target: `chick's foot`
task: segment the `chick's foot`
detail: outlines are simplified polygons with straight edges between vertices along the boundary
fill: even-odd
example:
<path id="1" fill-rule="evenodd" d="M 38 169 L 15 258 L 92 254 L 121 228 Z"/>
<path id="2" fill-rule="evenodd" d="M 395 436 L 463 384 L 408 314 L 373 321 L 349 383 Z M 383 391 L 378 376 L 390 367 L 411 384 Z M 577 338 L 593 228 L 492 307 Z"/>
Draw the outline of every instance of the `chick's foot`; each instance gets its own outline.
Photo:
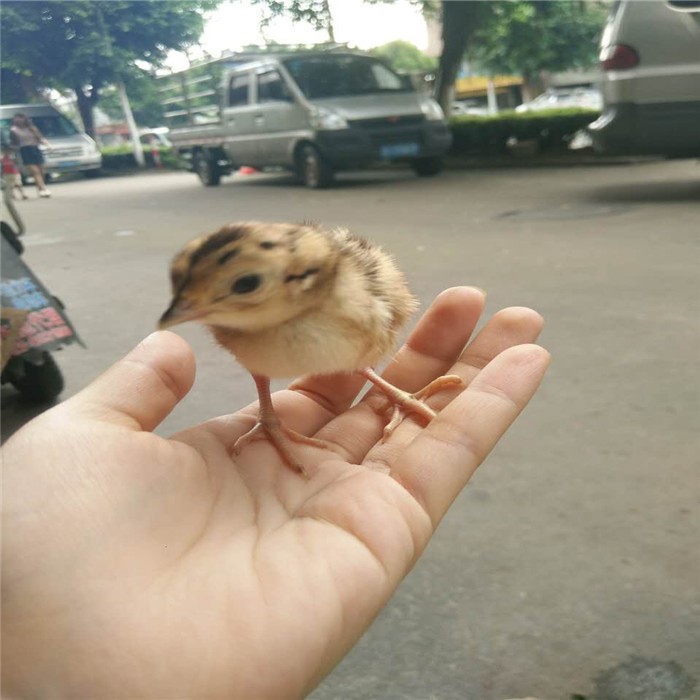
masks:
<path id="1" fill-rule="evenodd" d="M 424 401 L 446 388 L 464 388 L 464 382 L 458 375 L 447 375 L 439 377 L 414 394 L 409 393 L 394 386 L 375 373 L 371 368 L 363 368 L 358 372 L 382 391 L 393 405 L 392 417 L 384 429 L 382 440 L 387 440 L 402 421 L 410 413 L 417 414 L 423 418 L 427 424 L 437 415 Z"/>
<path id="2" fill-rule="evenodd" d="M 239 438 L 234 445 L 234 454 L 239 454 L 248 445 L 259 440 L 269 439 L 286 465 L 305 476 L 309 476 L 308 471 L 301 460 L 296 455 L 295 445 L 304 445 L 326 450 L 331 449 L 327 442 L 305 436 L 288 428 L 275 417 L 271 420 L 261 417 L 259 421 L 250 431 Z"/>
<path id="3" fill-rule="evenodd" d="M 304 445 L 326 450 L 331 449 L 330 443 L 303 435 L 286 427 L 279 419 L 272 404 L 269 386 L 269 378 L 257 375 L 253 375 L 260 401 L 260 406 L 258 422 L 249 432 L 238 438 L 234 446 L 234 454 L 240 454 L 241 450 L 252 442 L 264 439 L 269 439 L 286 465 L 308 478 L 309 474 L 302 461 L 295 456 L 296 451 L 294 445 Z"/>

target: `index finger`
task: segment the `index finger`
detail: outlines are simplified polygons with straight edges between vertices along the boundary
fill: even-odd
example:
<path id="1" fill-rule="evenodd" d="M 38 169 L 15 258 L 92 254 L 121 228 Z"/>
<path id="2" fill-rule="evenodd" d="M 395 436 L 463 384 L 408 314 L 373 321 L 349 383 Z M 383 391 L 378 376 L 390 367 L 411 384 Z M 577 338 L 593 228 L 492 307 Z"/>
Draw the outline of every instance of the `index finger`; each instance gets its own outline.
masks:
<path id="1" fill-rule="evenodd" d="M 451 402 L 408 446 L 398 458 L 390 474 L 404 486 L 426 511 L 435 528 L 453 501 L 481 463 L 534 395 L 549 364 L 550 354 L 537 345 L 521 345 L 507 349 L 490 362 L 462 393 Z"/>

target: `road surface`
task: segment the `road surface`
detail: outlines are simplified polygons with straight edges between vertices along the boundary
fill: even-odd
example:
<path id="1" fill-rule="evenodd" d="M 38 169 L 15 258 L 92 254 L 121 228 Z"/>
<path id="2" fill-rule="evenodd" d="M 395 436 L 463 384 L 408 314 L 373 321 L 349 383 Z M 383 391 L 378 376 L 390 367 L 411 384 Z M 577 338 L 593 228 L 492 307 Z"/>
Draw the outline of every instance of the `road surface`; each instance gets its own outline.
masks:
<path id="1" fill-rule="evenodd" d="M 532 305 L 548 323 L 542 341 L 555 357 L 542 391 L 456 503 L 421 561 L 362 641 L 313 695 L 313 700 L 396 700 L 457 699 L 494 700 L 531 695 L 543 699 L 568 698 L 575 693 L 609 699 L 682 697 L 700 677 L 698 622 L 700 616 L 697 497 L 699 379 L 698 368 L 700 168 L 690 161 L 598 167 L 461 170 L 425 181 L 398 170 L 343 177 L 338 188 L 319 192 L 303 190 L 283 175 L 228 178 L 219 188 L 202 188 L 191 174 L 177 173 L 55 183 L 53 199 L 19 202 L 28 227 L 26 260 L 52 291 L 61 297 L 89 348 L 70 347 L 57 356 L 67 378 L 66 396 L 76 391 L 150 332 L 168 302 L 167 270 L 170 257 L 187 240 L 233 219 L 312 220 L 347 226 L 394 251 L 424 306 L 444 287 L 467 283 L 489 290 L 488 312 L 510 305 Z M 256 398 L 251 379 L 195 326 L 180 330 L 196 349 L 199 371 L 194 389 L 159 430 L 164 434 L 239 407 Z M 7 434 L 28 412 L 5 388 L 2 419 Z M 619 695 L 639 677 L 646 677 L 646 694 Z M 651 695 L 653 683 L 661 683 L 666 694 Z"/>

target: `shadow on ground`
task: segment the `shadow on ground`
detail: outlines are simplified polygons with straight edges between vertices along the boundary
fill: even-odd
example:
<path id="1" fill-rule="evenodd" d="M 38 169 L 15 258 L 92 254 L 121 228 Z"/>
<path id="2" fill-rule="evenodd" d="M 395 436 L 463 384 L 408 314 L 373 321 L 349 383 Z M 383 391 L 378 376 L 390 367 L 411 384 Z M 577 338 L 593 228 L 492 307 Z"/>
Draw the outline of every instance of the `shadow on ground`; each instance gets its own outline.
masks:
<path id="1" fill-rule="evenodd" d="M 687 203 L 700 201 L 700 166 L 698 172 L 698 177 L 685 180 L 637 182 L 614 185 L 609 184 L 604 187 L 596 188 L 589 191 L 586 198 L 590 201 L 604 203 L 629 203 L 652 204 L 675 203 Z"/>
<path id="2" fill-rule="evenodd" d="M 341 189 L 352 188 L 359 188 L 409 180 L 421 180 L 408 169 L 398 168 L 378 168 L 354 172 L 345 172 L 339 173 L 330 189 L 337 188 Z M 267 172 L 243 177 L 238 175 L 233 179 L 229 178 L 222 181 L 223 185 L 234 184 L 238 187 L 268 188 L 293 188 L 303 192 L 308 191 L 292 173 L 282 171 L 280 172 Z"/>

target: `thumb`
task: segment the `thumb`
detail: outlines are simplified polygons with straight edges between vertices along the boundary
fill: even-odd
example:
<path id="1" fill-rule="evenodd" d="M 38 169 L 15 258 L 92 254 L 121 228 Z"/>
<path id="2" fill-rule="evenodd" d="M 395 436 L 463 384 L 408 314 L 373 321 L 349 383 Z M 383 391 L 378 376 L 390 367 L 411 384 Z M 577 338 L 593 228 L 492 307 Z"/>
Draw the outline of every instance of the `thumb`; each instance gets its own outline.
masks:
<path id="1" fill-rule="evenodd" d="M 157 427 L 190 390 L 195 377 L 195 363 L 192 351 L 186 341 L 176 334 L 166 331 L 159 331 L 150 335 L 125 357 L 115 364 L 83 390 L 67 401 L 64 405 L 89 417 L 139 430 L 150 431 Z"/>

